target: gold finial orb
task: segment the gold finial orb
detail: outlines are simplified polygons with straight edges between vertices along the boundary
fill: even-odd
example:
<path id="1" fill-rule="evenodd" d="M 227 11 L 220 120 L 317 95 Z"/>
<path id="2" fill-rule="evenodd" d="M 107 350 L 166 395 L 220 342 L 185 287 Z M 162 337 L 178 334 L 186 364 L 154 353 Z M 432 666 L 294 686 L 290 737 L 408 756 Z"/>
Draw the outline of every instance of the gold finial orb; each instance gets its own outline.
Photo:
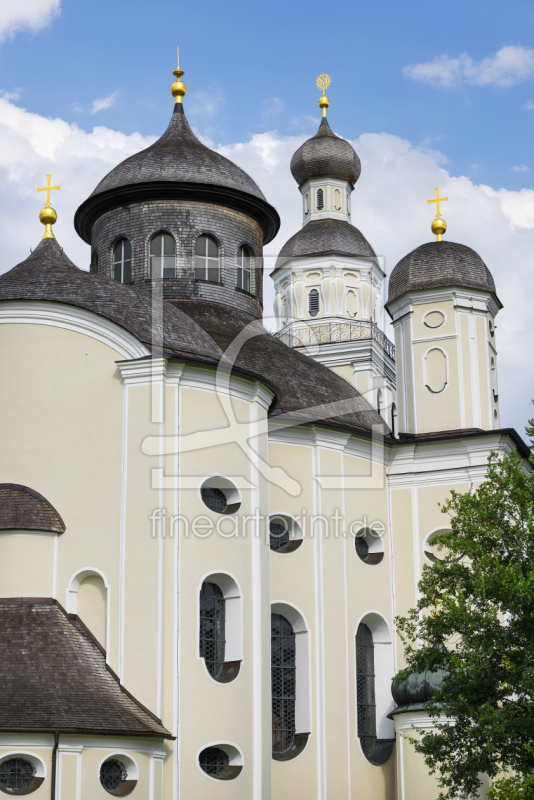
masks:
<path id="1" fill-rule="evenodd" d="M 323 73 L 317 77 L 316 82 L 317 87 L 322 91 L 322 95 L 319 100 L 319 105 L 322 110 L 322 114 L 323 118 L 326 118 L 326 111 L 329 106 L 329 101 L 325 94 L 326 90 L 331 82 L 331 77 L 327 73 Z"/>
<path id="2" fill-rule="evenodd" d="M 433 219 L 431 225 L 431 229 L 433 234 L 437 236 L 437 241 L 442 241 L 443 235 L 447 229 L 447 225 L 445 221 L 440 217 Z"/>
<path id="3" fill-rule="evenodd" d="M 172 73 L 176 76 L 176 81 L 172 84 L 171 89 L 171 93 L 175 99 L 175 103 L 182 103 L 182 99 L 186 94 L 186 88 L 185 84 L 181 81 L 181 77 L 186 73 L 180 69 L 179 62 L 179 48 L 177 48 L 177 69 Z"/>
<path id="4" fill-rule="evenodd" d="M 52 226 L 57 220 L 57 214 L 55 210 L 50 206 L 46 206 L 40 211 L 39 218 L 42 224 L 45 225 L 45 230 L 43 238 L 55 238 L 52 230 Z"/>

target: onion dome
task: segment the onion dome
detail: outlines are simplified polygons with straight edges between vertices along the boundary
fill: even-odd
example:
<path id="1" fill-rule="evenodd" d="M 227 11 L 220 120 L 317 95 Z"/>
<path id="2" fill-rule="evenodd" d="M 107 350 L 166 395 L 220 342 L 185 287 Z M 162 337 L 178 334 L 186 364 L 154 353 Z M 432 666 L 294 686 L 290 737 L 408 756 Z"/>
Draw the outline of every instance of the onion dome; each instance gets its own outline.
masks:
<path id="1" fill-rule="evenodd" d="M 279 268 L 292 259 L 307 256 L 318 256 L 334 254 L 343 256 L 371 258 L 376 257 L 372 247 L 361 232 L 354 226 L 345 220 L 327 219 L 312 220 L 305 225 L 283 245 L 276 262 L 275 269 Z"/>
<path id="2" fill-rule="evenodd" d="M 186 119 L 181 102 L 177 102 L 170 122 L 164 134 L 153 144 L 144 150 L 126 159 L 105 176 L 89 197 L 77 210 L 74 223 L 77 233 L 89 244 L 93 223 L 106 211 L 134 202 L 165 199 L 184 199 L 213 203 L 244 211 L 258 221 L 263 229 L 264 243 L 271 241 L 277 233 L 280 223 L 278 213 L 267 201 L 254 180 L 243 170 L 227 158 L 207 147 L 195 136 Z"/>
<path id="3" fill-rule="evenodd" d="M 429 701 L 441 690 L 444 681 L 448 674 L 445 670 L 438 670 L 434 672 L 426 671 L 422 673 L 412 673 L 405 681 L 393 680 L 391 689 L 393 698 L 398 707 L 392 713 L 393 715 L 405 711 L 421 710 L 425 703 Z"/>
<path id="4" fill-rule="evenodd" d="M 325 117 L 323 116 L 318 132 L 304 143 L 294 154 L 291 161 L 290 168 L 294 178 L 300 187 L 309 179 L 325 177 L 348 181 L 353 189 L 361 173 L 361 164 L 358 156 L 350 143 L 333 133 Z"/>
<path id="5" fill-rule="evenodd" d="M 491 272 L 477 253 L 467 246 L 449 241 L 441 240 L 423 244 L 401 259 L 390 274 L 388 305 L 407 292 L 457 286 L 458 287 L 478 290 L 496 294 L 495 284 Z"/>

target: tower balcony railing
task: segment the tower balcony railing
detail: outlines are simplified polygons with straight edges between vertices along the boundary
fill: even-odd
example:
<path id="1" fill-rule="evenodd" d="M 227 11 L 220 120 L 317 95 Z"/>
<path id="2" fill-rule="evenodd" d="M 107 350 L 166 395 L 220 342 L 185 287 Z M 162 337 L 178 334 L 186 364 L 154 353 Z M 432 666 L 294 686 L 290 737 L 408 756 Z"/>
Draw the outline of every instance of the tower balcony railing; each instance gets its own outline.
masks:
<path id="1" fill-rule="evenodd" d="M 297 321 L 285 325 L 275 336 L 288 346 L 293 348 L 306 347 L 311 347 L 335 343 L 354 342 L 362 340 L 374 340 L 391 359 L 395 362 L 395 346 L 375 322 L 364 320 L 321 320 L 315 321 L 311 320 L 307 322 Z"/>

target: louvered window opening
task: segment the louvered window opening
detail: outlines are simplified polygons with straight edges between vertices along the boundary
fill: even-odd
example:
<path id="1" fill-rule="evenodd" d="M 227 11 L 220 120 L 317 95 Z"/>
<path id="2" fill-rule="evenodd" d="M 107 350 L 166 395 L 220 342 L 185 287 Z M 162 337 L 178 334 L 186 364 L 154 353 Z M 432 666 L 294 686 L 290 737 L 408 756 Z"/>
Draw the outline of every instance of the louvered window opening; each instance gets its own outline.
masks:
<path id="1" fill-rule="evenodd" d="M 319 293 L 316 289 L 312 289 L 309 294 L 309 310 L 310 316 L 314 317 L 318 314 L 319 310 Z"/>
<path id="2" fill-rule="evenodd" d="M 321 211 L 324 207 L 324 193 L 323 189 L 318 189 L 317 192 L 317 209 Z"/>
<path id="3" fill-rule="evenodd" d="M 285 549 L 289 543 L 289 527 L 282 521 L 276 521 L 274 520 L 270 522 L 270 549 L 273 551 L 280 551 Z"/>
<path id="4" fill-rule="evenodd" d="M 247 249 L 243 246 L 241 246 L 238 251 L 237 264 L 237 287 L 245 291 L 250 292 L 251 280 L 251 258 Z"/>
<path id="5" fill-rule="evenodd" d="M 200 594 L 200 637 L 199 646 L 200 654 L 205 660 L 206 667 L 213 678 L 217 679 L 224 665 L 225 651 L 225 599 L 219 586 L 209 582 L 203 582 Z"/>
<path id="6" fill-rule="evenodd" d="M 37 770 L 32 763 L 24 759 L 18 758 L 12 758 L 5 761 L 0 764 L 0 787 L 3 789 L 19 789 L 23 788 L 29 784 L 35 776 Z"/>
<path id="7" fill-rule="evenodd" d="M 221 776 L 226 772 L 229 766 L 229 757 L 227 753 L 220 748 L 214 747 L 209 747 L 202 751 L 199 756 L 199 763 L 203 771 L 212 776 Z"/>
<path id="8" fill-rule="evenodd" d="M 131 242 L 127 239 L 123 238 L 116 243 L 113 252 L 113 275 L 115 280 L 122 283 L 131 283 Z M 97 259 L 96 263 L 98 263 L 98 255 Z"/>
<path id="9" fill-rule="evenodd" d="M 363 623 L 358 626 L 356 638 L 357 697 L 357 720 L 358 732 L 364 752 L 367 753 L 371 751 L 376 740 L 376 711 L 375 688 L 374 655 L 374 645 L 371 631 L 367 625 Z"/>
<path id="10" fill-rule="evenodd" d="M 221 489 L 212 487 L 201 487 L 201 496 L 203 501 L 208 508 L 214 512 L 224 514 L 228 508 L 228 504 L 225 493 Z"/>
<path id="11" fill-rule="evenodd" d="M 277 614 L 271 614 L 271 667 L 272 689 L 272 747 L 273 753 L 283 753 L 293 746 L 296 729 L 295 720 L 296 692 L 296 661 L 295 636 L 292 626 L 286 618 Z"/>
<path id="12" fill-rule="evenodd" d="M 127 771 L 123 763 L 117 759 L 110 759 L 102 764 L 100 771 L 100 782 L 103 788 L 109 791 L 113 791 L 119 788 L 123 782 L 127 780 L 128 776 Z"/>
<path id="13" fill-rule="evenodd" d="M 219 248 L 217 243 L 211 236 L 202 236 L 197 239 L 195 247 L 195 279 L 200 280 L 207 280 L 215 282 L 220 282 L 220 275 Z"/>
<path id="14" fill-rule="evenodd" d="M 150 243 L 150 277 L 154 279 L 175 277 L 175 264 L 176 244 L 174 239 L 169 233 L 162 233 L 154 236 Z"/>

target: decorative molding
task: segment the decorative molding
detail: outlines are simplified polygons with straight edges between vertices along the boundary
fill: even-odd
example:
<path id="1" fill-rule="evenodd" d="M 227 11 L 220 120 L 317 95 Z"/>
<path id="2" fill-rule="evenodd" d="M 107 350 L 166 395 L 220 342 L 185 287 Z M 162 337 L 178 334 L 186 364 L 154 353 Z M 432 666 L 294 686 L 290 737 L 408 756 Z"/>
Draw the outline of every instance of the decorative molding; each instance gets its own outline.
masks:
<path id="1" fill-rule="evenodd" d="M 141 358 L 149 355 L 149 351 L 138 339 L 115 323 L 99 315 L 81 308 L 60 303 L 44 301 L 1 301 L 0 306 L 0 323 L 13 324 L 37 324 L 66 329 L 88 336 L 112 348 L 125 358 Z"/>

